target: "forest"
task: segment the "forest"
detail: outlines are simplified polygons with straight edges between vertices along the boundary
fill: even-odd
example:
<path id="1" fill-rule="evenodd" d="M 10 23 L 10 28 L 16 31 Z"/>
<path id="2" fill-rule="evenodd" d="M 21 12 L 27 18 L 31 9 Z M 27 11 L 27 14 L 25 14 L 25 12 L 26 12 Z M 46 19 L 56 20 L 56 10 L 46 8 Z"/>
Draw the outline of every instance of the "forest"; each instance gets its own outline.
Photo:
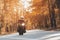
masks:
<path id="1" fill-rule="evenodd" d="M 60 28 L 60 0 L 28 0 L 30 1 L 26 0 L 0 0 L 0 34 L 4 34 L 8 32 L 5 30 L 9 30 L 8 33 L 15 32 L 16 32 L 17 28 L 18 20 L 22 19 L 21 18 L 21 16 L 23 16 L 26 23 L 25 26 L 26 24 L 26 28 L 27 30 L 36 29 L 49 30 L 53 30 L 51 29 L 55 30 L 59 30 Z"/>

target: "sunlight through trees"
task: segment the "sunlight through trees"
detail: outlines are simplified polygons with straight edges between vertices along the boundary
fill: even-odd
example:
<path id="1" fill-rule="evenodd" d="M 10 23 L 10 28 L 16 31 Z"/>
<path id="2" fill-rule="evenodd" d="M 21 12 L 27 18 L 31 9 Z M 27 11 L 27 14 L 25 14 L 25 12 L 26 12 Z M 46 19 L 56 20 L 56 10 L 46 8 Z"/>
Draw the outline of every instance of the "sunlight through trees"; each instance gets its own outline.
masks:
<path id="1" fill-rule="evenodd" d="M 49 0 L 0 0 L 0 31 L 2 31 L 2 33 L 6 31 L 6 27 L 7 25 L 10 33 L 10 30 L 15 31 L 17 31 L 15 29 L 17 28 L 17 24 L 18 20 L 19 20 L 23 17 L 26 22 L 26 25 L 27 29 L 32 29 L 41 28 L 39 29 L 44 28 L 49 28 L 47 29 L 51 28 L 51 24 L 52 26 L 55 25 L 56 24 L 57 26 L 55 27 L 59 27 L 60 25 L 60 5 L 59 7 L 60 3 L 59 5 L 60 1 L 58 0 L 51 0 L 53 1 Z M 49 2 L 48 3 L 48 1 L 49 1 Z M 53 23 L 52 24 L 52 22 L 53 22 Z M 2 29 L 1 30 L 1 28 L 2 28 Z M 55 23 L 55 24 L 54 24 L 54 23 Z"/>

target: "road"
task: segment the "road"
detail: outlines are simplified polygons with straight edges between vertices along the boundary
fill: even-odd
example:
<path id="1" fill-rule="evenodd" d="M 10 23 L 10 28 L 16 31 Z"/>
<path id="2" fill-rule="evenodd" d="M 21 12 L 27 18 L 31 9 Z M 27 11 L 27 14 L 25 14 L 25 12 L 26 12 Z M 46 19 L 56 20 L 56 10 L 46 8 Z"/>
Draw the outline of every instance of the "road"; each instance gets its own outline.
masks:
<path id="1" fill-rule="evenodd" d="M 24 35 L 20 35 L 17 33 L 10 34 L 8 35 L 0 36 L 0 40 L 60 40 L 60 31 L 50 31 L 38 30 L 31 30 L 27 31 Z"/>

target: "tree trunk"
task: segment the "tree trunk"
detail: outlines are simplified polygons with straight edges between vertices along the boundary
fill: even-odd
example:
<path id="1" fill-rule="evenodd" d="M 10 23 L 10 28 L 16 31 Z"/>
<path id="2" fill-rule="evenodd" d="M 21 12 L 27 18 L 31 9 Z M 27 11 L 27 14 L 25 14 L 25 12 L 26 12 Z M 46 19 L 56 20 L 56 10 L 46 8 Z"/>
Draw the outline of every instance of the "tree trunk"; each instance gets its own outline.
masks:
<path id="1" fill-rule="evenodd" d="M 56 23 L 55 14 L 54 5 L 52 5 L 51 10 L 51 27 L 54 29 L 56 29 Z"/>
<path id="2" fill-rule="evenodd" d="M 52 0 L 48 0 L 48 4 L 49 12 L 50 17 L 51 27 L 52 29 L 56 29 L 56 21 L 55 16 L 55 12 L 54 7 L 55 9 L 55 2 L 54 5 L 52 1 L 51 3 Z"/>

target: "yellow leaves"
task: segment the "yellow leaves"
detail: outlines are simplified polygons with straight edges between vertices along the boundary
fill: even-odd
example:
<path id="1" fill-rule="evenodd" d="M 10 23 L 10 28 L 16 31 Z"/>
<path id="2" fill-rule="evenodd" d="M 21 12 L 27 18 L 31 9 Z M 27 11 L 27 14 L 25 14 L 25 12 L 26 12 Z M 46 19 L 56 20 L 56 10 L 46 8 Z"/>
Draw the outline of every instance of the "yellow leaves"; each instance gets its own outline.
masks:
<path id="1" fill-rule="evenodd" d="M 44 15 L 45 17 L 48 13 L 48 7 L 47 0 L 40 0 L 36 1 L 38 0 L 33 0 L 33 5 L 30 7 L 35 9 L 32 10 L 32 13 L 28 15 L 29 14 L 26 14 L 27 18 L 26 19 L 30 20 L 30 22 L 34 23 L 34 24 L 39 22 L 42 23 L 44 19 Z"/>
<path id="2" fill-rule="evenodd" d="M 19 3 L 20 0 L 5 0 L 6 5 L 5 5 L 6 8 L 4 10 L 8 9 L 8 11 L 7 10 L 5 14 L 7 14 L 5 15 L 6 16 L 6 18 L 8 17 L 8 18 L 13 19 L 13 20 L 17 18 L 14 18 L 15 16 L 18 16 L 21 13 L 24 12 L 26 10 L 22 9 L 23 8 L 23 5 L 21 3 Z M 32 3 L 33 5 L 31 5 L 32 7 L 30 7 L 28 9 L 32 9 L 32 10 L 29 10 L 31 13 L 28 15 L 28 13 L 26 14 L 29 19 L 30 16 L 36 16 L 37 14 L 43 14 L 46 15 L 47 14 L 47 5 L 46 5 L 46 0 L 33 0 L 33 3 Z M 18 15 L 15 15 L 15 14 L 18 14 Z M 32 8 L 34 8 L 33 10 Z M 18 11 L 21 11 L 21 12 Z M 18 18 L 20 17 L 21 15 Z M 11 18 L 12 15 L 12 18 Z M 7 7 L 6 6 L 7 5 Z M 25 5 L 26 5 L 26 4 Z M 20 9 L 21 8 L 21 9 Z M 23 10 L 23 11 L 22 11 Z M 18 14 L 19 13 L 19 14 Z"/>
<path id="3" fill-rule="evenodd" d="M 33 0 L 33 3 L 37 3 L 43 1 L 41 0 Z"/>
<path id="4" fill-rule="evenodd" d="M 48 5 L 47 7 L 48 3 L 47 5 L 47 0 L 40 0 L 36 1 L 38 0 L 33 0 L 33 5 L 30 7 L 34 7 L 36 8 L 32 10 L 32 15 L 41 14 L 42 14 L 46 15 L 48 12 Z"/>

